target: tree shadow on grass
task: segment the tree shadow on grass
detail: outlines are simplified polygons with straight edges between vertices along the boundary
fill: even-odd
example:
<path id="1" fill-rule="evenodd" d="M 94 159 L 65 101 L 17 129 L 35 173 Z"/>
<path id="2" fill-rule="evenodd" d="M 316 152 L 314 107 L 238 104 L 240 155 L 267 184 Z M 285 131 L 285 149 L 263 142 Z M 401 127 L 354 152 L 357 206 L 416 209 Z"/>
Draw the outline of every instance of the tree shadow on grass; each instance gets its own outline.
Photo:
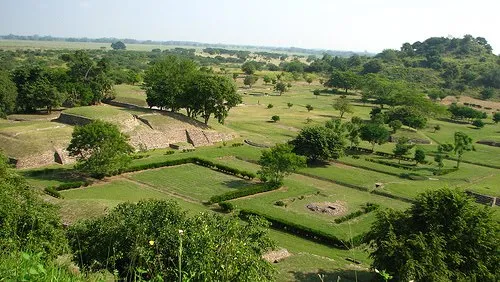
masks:
<path id="1" fill-rule="evenodd" d="M 327 161 L 319 160 L 310 160 L 307 162 L 307 166 L 311 168 L 317 168 L 319 167 L 324 168 L 329 166 L 331 164 Z"/>
<path id="2" fill-rule="evenodd" d="M 18 172 L 24 177 L 40 179 L 47 180 L 56 180 L 61 182 L 65 182 L 85 181 L 86 178 L 74 170 L 66 168 L 45 168 L 42 169 L 22 171 Z"/>
<path id="3" fill-rule="evenodd" d="M 228 180 L 223 182 L 223 186 L 224 185 L 229 188 L 238 189 L 249 187 L 252 184 L 247 181 L 242 179 L 237 179 L 239 180 Z"/>
<path id="4" fill-rule="evenodd" d="M 366 281 L 376 281 L 373 273 L 363 270 L 361 271 L 347 270 L 343 270 L 327 271 L 319 268 L 318 272 L 310 272 L 308 273 L 291 271 L 296 281 L 305 282 L 322 282 L 320 281 L 328 282 L 333 281 L 331 282 L 341 281 L 339 282 L 353 281 L 351 282 L 357 281 L 361 282 Z M 357 280 L 355 279 L 357 275 Z"/>

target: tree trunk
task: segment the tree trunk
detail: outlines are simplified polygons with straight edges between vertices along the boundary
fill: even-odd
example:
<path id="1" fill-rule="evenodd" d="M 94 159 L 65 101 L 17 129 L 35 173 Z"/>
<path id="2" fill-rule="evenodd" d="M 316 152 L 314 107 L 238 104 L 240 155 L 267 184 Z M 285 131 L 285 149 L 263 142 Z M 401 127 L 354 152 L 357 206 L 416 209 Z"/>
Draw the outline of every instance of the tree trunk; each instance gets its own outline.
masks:
<path id="1" fill-rule="evenodd" d="M 345 112 L 341 111 L 340 119 L 342 119 Z"/>
<path id="2" fill-rule="evenodd" d="M 457 159 L 457 169 L 459 169 L 460 164 L 461 160 L 461 156 L 460 155 Z"/>

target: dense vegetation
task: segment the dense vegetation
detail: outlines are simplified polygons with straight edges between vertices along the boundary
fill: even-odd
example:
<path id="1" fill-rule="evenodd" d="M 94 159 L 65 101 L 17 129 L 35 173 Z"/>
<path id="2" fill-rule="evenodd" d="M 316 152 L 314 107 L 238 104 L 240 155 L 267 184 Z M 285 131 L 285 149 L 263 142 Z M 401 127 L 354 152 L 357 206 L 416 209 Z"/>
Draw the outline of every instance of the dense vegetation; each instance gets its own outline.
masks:
<path id="1" fill-rule="evenodd" d="M 499 163 L 495 160 L 496 124 L 500 119 L 498 110 L 472 103 L 444 103 L 454 96 L 471 97 L 492 101 L 499 100 L 500 61 L 484 38 L 467 36 L 463 38 L 430 38 L 422 42 L 406 43 L 398 50 L 385 50 L 373 57 L 357 55 L 342 57 L 325 53 L 322 57 L 234 50 L 210 47 L 203 49 L 173 48 L 164 50 L 130 51 L 132 42 L 112 40 L 112 50 L 101 49 L 71 52 L 63 50 L 32 50 L 0 51 L 0 117 L 16 113 L 50 113 L 56 108 L 99 104 L 115 98 L 115 88 L 137 90 L 131 103 L 156 109 L 119 109 L 126 115 L 184 119 L 194 125 L 217 130 L 224 126 L 208 122 L 212 118 L 245 136 L 229 147 L 226 140 L 210 148 L 161 151 L 142 148 L 135 155 L 119 121 L 110 118 L 111 123 L 98 120 L 75 128 L 67 152 L 78 161 L 74 167 L 23 172 L 65 210 L 63 214 L 78 214 L 88 209 L 93 219 L 73 222 L 68 232 L 61 228 L 60 220 L 54 207 L 39 200 L 39 195 L 8 167 L 4 158 L 0 163 L 1 208 L 0 257 L 0 275 L 16 280 L 29 279 L 7 273 L 14 261 L 22 259 L 25 265 L 38 264 L 44 269 L 60 270 L 53 259 L 59 255 L 71 255 L 84 273 L 114 273 L 115 279 L 174 280 L 181 278 L 196 281 L 221 280 L 264 281 L 276 278 L 273 268 L 260 257 L 273 246 L 266 233 L 266 223 L 246 216 L 259 215 L 269 220 L 273 227 L 345 251 L 358 252 L 365 238 L 374 263 L 366 257 L 362 265 L 373 264 L 380 272 L 400 280 L 437 281 L 472 279 L 487 281 L 498 279 L 498 246 L 498 223 L 486 209 L 481 209 L 461 192 L 439 189 L 446 185 L 495 196 Z M 38 123 L 5 121 L 5 127 L 28 124 L 21 131 L 2 130 L 7 144 L 21 135 L 39 131 Z M 171 197 L 190 209 L 223 211 L 232 215 L 206 213 L 188 217 Z M 474 145 L 483 132 L 491 145 Z M 83 107 L 100 118 L 95 109 L 107 106 Z M 261 138 L 266 144 L 249 141 L 246 136 Z M 116 175 L 104 182 L 90 179 Z M 12 115 L 11 119 L 26 118 L 30 115 Z M 56 132 L 51 125 L 45 125 L 48 133 Z M 246 223 L 232 216 L 239 213 Z M 94 212 L 105 204 L 105 212 Z M 436 191 L 416 196 L 425 190 Z M 397 211 L 385 210 L 395 205 Z M 147 124 L 151 130 L 162 130 Z M 139 201 L 148 198 L 163 200 Z M 270 147 L 262 151 L 256 147 Z M 263 183 L 257 183 L 256 174 Z"/>

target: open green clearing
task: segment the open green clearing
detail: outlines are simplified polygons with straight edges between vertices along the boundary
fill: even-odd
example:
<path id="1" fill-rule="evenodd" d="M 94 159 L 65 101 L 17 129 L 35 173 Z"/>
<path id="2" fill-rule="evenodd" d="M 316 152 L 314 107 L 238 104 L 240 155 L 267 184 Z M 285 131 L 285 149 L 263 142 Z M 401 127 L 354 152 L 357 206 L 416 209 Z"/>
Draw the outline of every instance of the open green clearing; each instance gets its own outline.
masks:
<path id="1" fill-rule="evenodd" d="M 252 184 L 244 180 L 217 172 L 207 168 L 202 167 L 195 165 L 189 164 L 178 166 L 165 168 L 157 170 L 152 170 L 134 174 L 130 178 L 139 182 L 155 187 L 159 189 L 174 192 L 201 201 L 207 201 L 212 196 L 238 189 L 248 186 Z"/>

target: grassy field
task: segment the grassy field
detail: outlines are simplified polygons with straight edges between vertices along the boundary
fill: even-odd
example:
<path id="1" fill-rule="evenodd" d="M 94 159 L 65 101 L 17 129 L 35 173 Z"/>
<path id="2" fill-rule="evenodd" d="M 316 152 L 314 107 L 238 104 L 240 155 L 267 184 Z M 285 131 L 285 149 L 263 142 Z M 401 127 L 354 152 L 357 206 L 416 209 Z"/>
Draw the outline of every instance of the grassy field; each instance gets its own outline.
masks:
<path id="1" fill-rule="evenodd" d="M 355 158 L 351 156 L 342 157 L 338 161 L 301 169 L 299 173 L 288 176 L 283 187 L 277 190 L 232 200 L 237 208 L 259 212 L 270 217 L 287 220 L 347 240 L 368 230 L 375 219 L 375 211 L 339 224 L 333 222 L 336 218 L 359 210 L 367 203 L 376 203 L 382 207 L 402 210 L 409 207 L 409 203 L 368 192 L 376 189 L 392 195 L 413 198 L 425 191 L 449 187 L 500 197 L 500 169 L 485 166 L 500 166 L 500 148 L 476 144 L 476 151 L 466 153 L 463 160 L 477 164 L 461 163 L 459 171 L 439 176 L 433 175 L 437 168 L 431 155 L 427 156 L 428 164 L 420 164 L 411 171 L 368 161 L 366 157 L 398 164 L 398 160 L 370 154 L 360 154 Z M 198 148 L 193 152 L 165 154 L 169 149 L 157 149 L 139 153 L 143 158 L 133 160 L 132 166 L 196 156 L 246 171 L 257 172 L 260 166 L 246 160 L 257 161 L 263 149 L 246 145 L 235 147 L 230 146 L 246 139 L 269 145 L 290 140 L 304 127 L 321 124 L 340 115 L 331 106 L 340 95 L 325 90 L 318 96 L 313 95 L 314 88 L 324 90 L 317 79 L 310 85 L 304 82 L 290 80 L 292 88 L 281 96 L 272 91 L 272 85 L 266 85 L 260 80 L 251 89 L 243 87 L 241 75 L 236 81 L 244 103 L 232 109 L 224 125 L 219 125 L 212 119 L 209 124 L 211 128 L 223 132 L 235 132 L 240 136 L 233 141 Z M 125 174 L 109 178 L 85 188 L 62 191 L 63 199 L 47 198 L 61 207 L 63 219 L 68 222 L 103 214 L 121 202 L 129 201 L 134 202 L 144 199 L 175 199 L 185 209 L 192 213 L 217 209 L 216 205 L 212 206 L 202 205 L 209 197 L 256 184 L 206 168 L 190 164 Z M 279 273 L 277 281 L 319 281 L 319 274 L 324 275 L 324 281 L 357 281 L 370 281 L 373 274 L 368 270 L 370 262 L 366 252 L 359 247 L 348 251 L 332 248 L 275 230 L 270 230 L 271 237 L 277 241 L 279 246 L 288 249 L 292 256 L 276 264 Z M 0 135 L 1 147 L 16 154 L 36 154 L 42 149 L 48 149 L 62 140 L 69 140 L 72 128 L 32 116 L 15 115 L 16 119 L 26 119 L 22 122 L 0 120 Z M 156 112 L 148 109 L 132 110 L 104 105 L 69 109 L 66 112 L 94 119 L 98 118 L 114 122 L 131 132 L 145 125 L 129 122 L 135 113 L 150 122 L 155 131 L 168 132 L 181 123 L 200 125 L 180 115 Z M 482 129 L 475 129 L 470 125 L 441 120 L 429 120 L 427 128 L 416 131 L 401 129 L 394 135 L 431 140 L 431 145 L 417 145 L 428 153 L 435 152 L 438 144 L 452 142 L 454 132 L 463 131 L 476 140 L 500 140 L 500 125 L 490 122 Z M 41 190 L 45 187 L 82 179 L 72 173 L 71 166 L 54 166 L 45 173 L 33 173 L 33 169 L 21 171 L 31 185 Z M 117 85 L 117 101 L 145 106 L 145 95 L 139 86 Z M 360 103 L 358 93 L 348 93 L 348 98 L 353 103 L 354 112 L 343 116 L 346 121 L 355 115 L 368 120 L 372 105 Z M 315 212 L 307 208 L 308 203 L 338 203 L 344 210 L 342 214 L 334 215 Z M 394 142 L 375 146 L 376 151 L 392 153 Z M 453 168 L 457 163 L 453 160 L 445 160 L 445 169 Z M 362 265 L 355 265 L 346 260 L 347 256 L 359 260 Z M 422 180 L 410 180 L 408 174 L 418 174 Z M 346 186 L 355 185 L 369 190 L 364 192 Z M 280 122 L 271 122 L 272 115 L 280 115 Z M 360 147 L 371 148 L 370 144 L 361 141 Z M 305 107 L 308 103 L 315 108 L 309 113 Z M 433 127 L 438 123 L 442 129 L 434 133 Z M 275 205 L 281 200 L 286 206 Z M 375 183 L 380 183 L 383 187 L 375 188 Z M 412 162 L 401 161 L 411 167 Z M 413 156 L 414 148 L 408 156 Z M 494 215 L 499 218 L 497 210 Z"/>
<path id="2" fill-rule="evenodd" d="M 160 190 L 165 190 L 191 198 L 200 201 L 207 201 L 212 196 L 220 194 L 252 185 L 252 184 L 244 180 L 217 172 L 210 169 L 194 165 L 189 164 L 180 166 L 165 168 L 157 170 L 151 170 L 135 174 L 133 174 L 130 178 L 136 181 L 156 188 Z"/>

